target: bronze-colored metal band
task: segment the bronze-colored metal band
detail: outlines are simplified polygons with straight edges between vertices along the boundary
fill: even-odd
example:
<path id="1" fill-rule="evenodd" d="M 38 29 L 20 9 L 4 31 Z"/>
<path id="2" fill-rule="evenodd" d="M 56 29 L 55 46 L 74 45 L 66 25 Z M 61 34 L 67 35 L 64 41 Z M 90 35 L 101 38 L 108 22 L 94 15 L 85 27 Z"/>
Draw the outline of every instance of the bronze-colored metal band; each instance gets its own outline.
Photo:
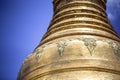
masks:
<path id="1" fill-rule="evenodd" d="M 71 0 L 68 2 L 77 1 L 88 1 L 98 4 L 99 6 L 101 2 L 101 7 L 102 5 L 105 10 L 106 8 L 106 2 L 103 0 Z M 54 6 L 55 9 L 62 0 L 57 0 L 53 2 Z"/>
<path id="2" fill-rule="evenodd" d="M 109 29 L 113 30 L 113 28 L 109 25 L 104 23 L 104 24 L 99 22 L 93 21 L 89 21 L 85 20 L 87 21 L 83 20 L 85 21 L 75 20 L 77 21 L 70 21 L 61 23 L 53 27 L 49 28 L 49 30 L 53 30 L 51 29 L 56 28 L 63 26 L 73 24 L 77 24 L 82 23 L 87 24 L 91 24 L 95 25 L 102 26 Z"/>
<path id="3" fill-rule="evenodd" d="M 56 4 L 60 1 L 62 0 L 53 0 L 53 4 Z M 106 4 L 107 0 L 99 0 L 105 3 L 103 4 Z"/>
<path id="4" fill-rule="evenodd" d="M 88 13 L 97 15 L 104 18 L 108 18 L 106 16 L 96 11 L 83 9 L 75 9 L 77 10 L 72 10 L 64 12 L 54 16 L 53 19 L 55 19 L 59 17 L 63 16 L 67 14 L 78 13 Z M 49 29 L 51 26 L 48 27 L 48 28 Z"/>
<path id="5" fill-rule="evenodd" d="M 119 62 L 113 61 L 112 60 L 113 63 L 112 64 L 110 63 L 111 61 L 102 60 L 92 59 L 78 59 L 76 60 L 70 60 L 58 61 L 60 62 L 57 61 L 43 65 L 39 65 L 38 67 L 38 65 L 34 65 L 34 67 L 32 67 L 26 72 L 22 72 L 25 73 L 21 76 L 20 77 L 24 80 L 25 77 L 34 72 L 40 69 L 44 69 L 45 71 L 42 72 L 38 75 L 41 75 L 41 77 L 44 76 L 46 76 L 42 74 L 48 73 L 49 73 L 49 74 L 45 74 L 47 75 L 52 74 L 50 73 L 48 72 L 52 72 L 56 73 L 57 71 L 57 73 L 62 71 L 63 72 L 69 71 L 67 72 L 74 71 L 80 71 L 84 70 L 91 71 L 96 71 L 105 72 L 109 73 L 116 74 L 120 75 Z M 60 68 L 60 63 L 64 63 L 64 65 L 68 65 L 70 63 L 71 64 L 80 63 L 81 61 L 81 65 L 83 61 L 84 62 L 89 64 L 89 65 L 85 65 L 83 64 L 85 66 L 75 66 L 77 67 L 70 66 L 66 68 L 67 67 Z M 92 64 L 97 62 L 101 63 L 102 61 L 102 64 L 101 66 L 96 65 L 98 64 L 94 65 L 90 65 L 92 63 Z M 56 68 L 54 68 L 51 70 L 49 70 L 49 66 L 51 66 L 55 65 L 56 63 Z M 109 68 L 104 66 L 102 66 L 105 64 L 109 65 Z M 113 66 L 116 65 L 116 67 Z M 32 80 L 34 80 L 33 77 Z M 119 64 L 116 64 L 117 63 Z"/>
<path id="6" fill-rule="evenodd" d="M 120 72 L 115 70 L 107 69 L 95 67 L 78 67 L 76 68 L 72 68 L 60 69 L 52 71 L 51 71 L 44 73 L 38 75 L 30 79 L 31 80 L 35 80 L 41 77 L 52 74 L 59 73 L 67 72 L 76 71 L 85 71 L 83 70 L 90 71 L 94 71 L 105 72 L 109 73 L 116 74 L 120 75 Z"/>
<path id="7" fill-rule="evenodd" d="M 68 14 L 79 13 L 87 13 L 94 14 L 100 16 L 104 18 L 107 18 L 105 14 L 104 16 L 104 14 L 93 10 L 83 9 L 72 9 L 74 10 L 69 10 L 61 13 L 57 15 L 57 14 L 53 16 L 53 19 L 55 19 Z"/>
<path id="8" fill-rule="evenodd" d="M 44 76 L 47 75 L 48 75 L 61 72 L 65 72 L 78 71 L 84 71 L 82 70 L 91 71 L 96 71 L 105 72 L 109 73 L 116 74 L 120 75 L 120 70 L 118 70 L 119 65 L 116 65 L 116 66 L 116 70 L 115 67 L 112 66 L 116 64 L 114 63 L 118 63 L 117 62 L 113 62 L 112 65 L 109 61 L 103 60 L 99 60 L 95 59 L 91 60 L 93 59 L 80 59 L 76 60 L 71 60 L 59 61 L 59 65 L 58 62 L 55 61 L 55 62 L 44 65 L 39 66 L 35 65 L 37 66 L 35 68 L 31 67 L 32 68 L 28 70 L 30 71 L 24 72 L 25 74 L 21 76 L 20 77 L 24 80 L 25 77 L 29 75 L 29 74 L 34 72 L 40 69 L 45 69 L 45 71 L 42 72 L 34 77 L 33 76 L 31 80 L 34 80 L 35 77 L 39 75 L 39 78 Z M 86 62 L 87 63 L 88 61 L 88 64 L 92 62 L 92 63 L 99 62 L 100 63 L 101 62 L 104 64 L 102 65 L 107 64 L 111 67 L 110 68 L 106 67 L 105 69 L 105 67 L 101 65 L 101 67 L 99 66 L 100 67 L 96 67 L 99 65 L 94 65 L 90 66 L 88 65 L 87 67 L 86 65 L 84 66 L 79 67 L 81 66 L 75 66 L 77 67 L 70 66 L 66 68 L 66 67 L 61 68 L 59 67 L 60 63 L 65 63 L 64 66 L 65 65 L 69 64 L 70 61 L 71 65 L 72 63 L 76 64 L 74 63 L 79 63 L 79 61 L 82 62 Z M 46 70 L 47 68 L 48 67 L 53 65 L 56 64 L 56 68 L 51 70 L 48 69 L 49 70 Z M 67 63 L 65 62 L 67 62 L 69 63 Z"/>
<path id="9" fill-rule="evenodd" d="M 47 32 L 49 32 L 57 28 L 64 28 L 64 26 L 71 26 L 73 24 L 68 24 L 70 25 L 66 25 L 57 27 L 50 28 Z M 101 28 L 105 28 L 109 30 L 110 30 L 115 33 L 112 28 L 108 28 L 104 26 L 101 26 Z M 95 26 L 92 24 L 91 24 L 87 23 L 88 26 L 92 26 L 90 25 Z M 83 27 L 84 24 L 85 23 L 81 24 Z M 97 27 L 98 26 L 100 25 L 94 25 Z M 80 24 L 75 24 L 78 25 L 80 26 Z"/>
<path id="10" fill-rule="evenodd" d="M 54 23 L 55 24 L 64 20 L 70 19 L 73 18 L 82 18 L 83 17 L 96 19 L 106 23 L 106 24 L 110 24 L 106 18 L 103 18 L 96 15 L 84 14 L 86 13 L 82 14 L 84 13 L 80 14 L 77 14 L 67 15 L 63 17 L 62 15 L 59 19 L 57 18 L 53 19 L 52 23 L 50 25 L 51 27 Z"/>
<path id="11" fill-rule="evenodd" d="M 77 2 L 75 3 L 79 2 L 83 3 L 87 3 L 90 2 L 88 3 L 96 5 L 104 9 L 105 11 L 106 9 L 106 5 L 102 5 L 104 4 L 100 2 L 102 1 L 96 0 L 73 0 L 75 1 L 71 1 L 67 3 L 64 2 L 61 6 L 61 4 L 56 5 L 54 8 L 56 10 L 64 6 L 69 3 L 69 4 L 75 2 L 73 3 Z M 61 2 L 60 1 L 60 3 L 61 3 Z"/>
<path id="12" fill-rule="evenodd" d="M 92 4 L 86 3 L 74 3 L 70 4 L 67 4 L 59 9 L 55 11 L 55 14 L 58 13 L 58 12 L 63 10 L 69 8 L 80 6 L 85 6 L 91 8 L 89 7 L 94 8 L 97 10 L 98 10 L 106 15 L 106 14 L 105 10 L 104 10 L 98 6 Z"/>
<path id="13" fill-rule="evenodd" d="M 53 29 L 51 31 L 47 32 L 45 36 L 43 37 L 45 38 L 49 36 L 54 33 L 58 32 L 59 31 L 70 29 L 79 28 L 88 28 L 100 30 L 105 31 L 114 35 L 118 37 L 117 33 L 116 33 L 111 30 L 104 27 L 96 26 L 90 25 L 86 26 L 88 25 L 72 25 L 74 26 L 70 25 L 68 26 L 66 26 Z"/>

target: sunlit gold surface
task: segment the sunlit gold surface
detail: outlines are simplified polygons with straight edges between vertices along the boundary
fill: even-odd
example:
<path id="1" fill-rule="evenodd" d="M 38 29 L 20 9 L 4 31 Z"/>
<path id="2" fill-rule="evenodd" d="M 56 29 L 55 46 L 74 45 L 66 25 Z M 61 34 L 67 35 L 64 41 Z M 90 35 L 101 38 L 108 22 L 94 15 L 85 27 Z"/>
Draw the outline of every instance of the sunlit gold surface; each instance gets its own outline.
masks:
<path id="1" fill-rule="evenodd" d="M 115 32 L 110 23 L 108 19 L 105 11 L 106 9 L 106 0 L 55 0 L 53 1 L 54 7 L 54 15 L 50 25 L 47 32 L 44 36 L 41 42 L 36 48 L 33 53 L 26 58 L 22 66 L 18 76 L 18 80 L 120 80 L 120 38 L 116 32 Z"/>

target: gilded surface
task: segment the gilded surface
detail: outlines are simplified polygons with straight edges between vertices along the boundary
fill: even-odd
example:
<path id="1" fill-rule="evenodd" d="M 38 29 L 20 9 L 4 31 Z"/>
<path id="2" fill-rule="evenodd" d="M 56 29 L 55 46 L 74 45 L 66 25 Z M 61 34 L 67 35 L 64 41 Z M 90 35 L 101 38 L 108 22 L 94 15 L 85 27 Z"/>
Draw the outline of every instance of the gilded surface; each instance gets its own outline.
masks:
<path id="1" fill-rule="evenodd" d="M 29 69 L 28 66 L 30 64 L 23 65 L 27 68 L 25 69 L 24 67 L 22 73 L 26 72 L 26 70 L 28 70 L 27 73 L 29 73 L 27 76 L 29 77 L 23 77 L 24 79 L 22 80 L 43 80 L 45 79 L 50 80 L 48 79 L 55 80 L 61 80 L 61 78 L 57 78 L 56 75 L 56 74 L 60 74 L 59 77 L 61 77 L 66 80 L 67 79 L 75 79 L 82 80 L 80 79 L 86 80 L 85 74 L 79 74 L 85 71 L 86 72 L 86 76 L 91 77 L 91 79 L 104 80 L 119 80 L 120 70 L 120 57 L 118 56 L 119 52 L 118 43 L 114 41 L 105 39 L 87 38 L 81 38 L 76 37 L 78 38 L 63 39 L 53 43 L 53 42 L 46 44 L 47 46 L 44 45 L 40 47 L 38 47 L 38 49 L 42 49 L 41 51 L 45 55 L 41 55 L 41 59 L 39 62 L 40 68 L 36 68 L 32 73 L 30 70 L 31 67 L 31 71 L 33 66 L 32 65 Z M 64 59 L 59 61 L 59 56 L 62 56 L 61 59 Z M 53 48 L 54 50 L 51 54 L 50 52 Z M 102 76 L 101 77 L 97 77 L 97 75 L 102 75 Z M 47 57 L 49 53 L 52 56 Z M 44 53 L 43 48 L 43 47 L 46 52 L 47 53 Z M 92 72 L 92 76 L 88 74 Z M 74 75 L 75 76 L 70 77 L 73 73 Z M 70 74 L 67 76 L 64 73 Z M 95 78 L 93 74 L 96 74 L 96 77 Z M 52 58 L 50 57 L 55 56 L 57 57 Z M 114 62 L 114 64 L 110 62 L 109 60 L 113 62 Z M 50 78 L 46 77 L 48 76 L 52 76 Z M 119 69 L 118 71 L 113 69 Z M 77 70 L 78 74 L 77 76 L 76 72 Z M 83 58 L 83 60 L 85 61 L 81 62 Z M 91 61 L 92 59 L 96 59 L 92 61 Z M 115 68 L 111 66 L 116 66 Z M 104 60 L 106 61 L 105 63 L 104 64 Z M 40 72 L 37 71 L 40 69 Z M 88 62 L 87 59 L 84 58 L 88 58 Z M 48 63 L 52 61 L 52 63 Z M 38 64 L 38 60 L 36 63 Z M 111 63 L 109 65 L 108 62 Z M 23 63 L 25 64 L 27 62 Z M 58 67 L 58 68 L 55 67 L 59 66 Z M 34 53 L 37 54 L 39 53 Z M 65 77 L 64 76 L 63 78 L 63 74 Z M 57 54 L 58 52 L 59 54 Z M 116 54 L 117 52 L 117 56 Z M 58 55 L 58 57 L 56 56 Z M 43 63 L 44 65 L 42 65 Z M 41 66 L 45 66 L 43 67 Z M 43 68 L 45 67 L 45 69 Z M 48 72 L 47 70 L 48 68 Z M 55 68 L 55 72 L 54 70 Z M 104 74 L 103 76 L 102 74 Z M 81 79 L 80 77 L 81 75 Z M 107 47 L 104 47 L 105 46 Z M 45 58 L 42 58 L 43 57 Z M 72 59 L 74 60 L 71 60 Z M 75 60 L 77 61 L 74 61 Z M 97 62 L 94 62 L 95 61 Z M 99 68 L 100 67 L 102 68 Z"/>
<path id="2" fill-rule="evenodd" d="M 70 2 L 75 1 L 89 1 L 97 4 L 104 8 L 106 8 L 105 3 L 107 1 L 101 0 L 96 0 L 98 1 L 94 0 L 55 0 L 54 2 L 55 8 L 57 6 L 61 7 L 59 6 L 63 6 L 59 4 L 62 3 L 63 5 Z"/>
<path id="3" fill-rule="evenodd" d="M 99 6 L 88 3 L 79 3 L 81 2 L 78 3 L 68 4 L 56 10 L 55 13 L 56 13 L 65 9 L 74 7 L 83 6 L 83 7 L 86 6 L 84 7 L 94 8 L 104 13 L 105 13 L 105 10 L 100 7 Z"/>
<path id="4" fill-rule="evenodd" d="M 120 80 L 120 38 L 116 32 L 113 29 L 108 19 L 105 11 L 106 5 L 106 0 L 55 0 L 53 1 L 54 7 L 54 15 L 50 25 L 47 32 L 40 43 L 32 54 L 24 61 L 18 76 L 18 80 Z"/>
<path id="5" fill-rule="evenodd" d="M 71 2 L 78 2 L 76 1 L 81 2 L 88 2 L 86 3 L 90 2 L 89 3 L 91 2 L 93 4 L 99 5 L 98 6 L 103 8 L 106 9 L 106 6 L 105 5 L 100 2 L 102 1 L 97 0 L 99 1 L 93 0 L 68 0 L 70 1 L 66 0 L 62 0 L 58 3 L 60 4 L 56 4 L 57 6 L 56 5 L 56 10 L 62 7 Z"/>
<path id="6" fill-rule="evenodd" d="M 74 72 L 70 72 L 58 73 L 45 76 L 39 79 L 35 79 L 38 80 L 53 80 L 54 77 L 54 80 L 67 80 L 65 79 L 70 80 L 111 80 L 109 79 L 114 80 L 119 80 L 120 78 L 120 76 L 118 75 L 113 75 L 115 74 L 101 72 L 95 71 L 72 71 Z M 81 75 L 85 74 L 84 75 L 84 76 Z M 116 77 L 113 77 L 114 76 Z"/>
<path id="7" fill-rule="evenodd" d="M 82 17 L 80 18 L 85 17 L 92 18 L 102 21 L 106 23 L 108 23 L 107 19 L 106 18 L 102 18 L 98 16 L 94 15 L 87 14 L 83 13 L 84 14 L 75 14 L 64 16 L 60 17 L 62 18 L 54 19 L 54 20 L 52 24 L 54 24 L 63 20 L 69 19 L 72 18 L 77 18 Z"/>

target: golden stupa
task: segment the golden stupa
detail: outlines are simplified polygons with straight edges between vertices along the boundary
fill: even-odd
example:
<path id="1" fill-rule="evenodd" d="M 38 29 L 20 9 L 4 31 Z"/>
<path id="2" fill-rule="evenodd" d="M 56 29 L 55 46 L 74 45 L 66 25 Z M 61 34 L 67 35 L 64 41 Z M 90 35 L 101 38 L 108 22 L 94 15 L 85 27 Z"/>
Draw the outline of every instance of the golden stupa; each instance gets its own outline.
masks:
<path id="1" fill-rule="evenodd" d="M 54 7 L 54 15 L 50 25 L 47 32 L 44 36 L 41 42 L 37 47 L 33 53 L 25 59 L 22 66 L 18 76 L 18 80 L 120 80 L 120 38 L 117 33 L 113 30 L 112 26 L 109 21 L 107 17 L 106 10 L 106 4 L 107 0 L 55 0 L 53 1 Z"/>

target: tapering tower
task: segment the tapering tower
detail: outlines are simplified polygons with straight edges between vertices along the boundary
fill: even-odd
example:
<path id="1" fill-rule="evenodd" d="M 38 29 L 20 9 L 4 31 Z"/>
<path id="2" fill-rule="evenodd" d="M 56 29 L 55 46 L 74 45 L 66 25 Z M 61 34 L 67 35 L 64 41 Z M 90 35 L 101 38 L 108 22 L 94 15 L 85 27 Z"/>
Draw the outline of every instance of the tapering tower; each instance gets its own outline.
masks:
<path id="1" fill-rule="evenodd" d="M 120 80 L 120 38 L 116 32 L 113 29 L 107 17 L 106 10 L 106 1 L 108 0 L 55 0 L 53 1 L 54 9 L 54 15 L 47 32 L 44 36 L 41 42 L 32 54 L 26 58 L 19 73 L 19 75 L 18 80 Z"/>

